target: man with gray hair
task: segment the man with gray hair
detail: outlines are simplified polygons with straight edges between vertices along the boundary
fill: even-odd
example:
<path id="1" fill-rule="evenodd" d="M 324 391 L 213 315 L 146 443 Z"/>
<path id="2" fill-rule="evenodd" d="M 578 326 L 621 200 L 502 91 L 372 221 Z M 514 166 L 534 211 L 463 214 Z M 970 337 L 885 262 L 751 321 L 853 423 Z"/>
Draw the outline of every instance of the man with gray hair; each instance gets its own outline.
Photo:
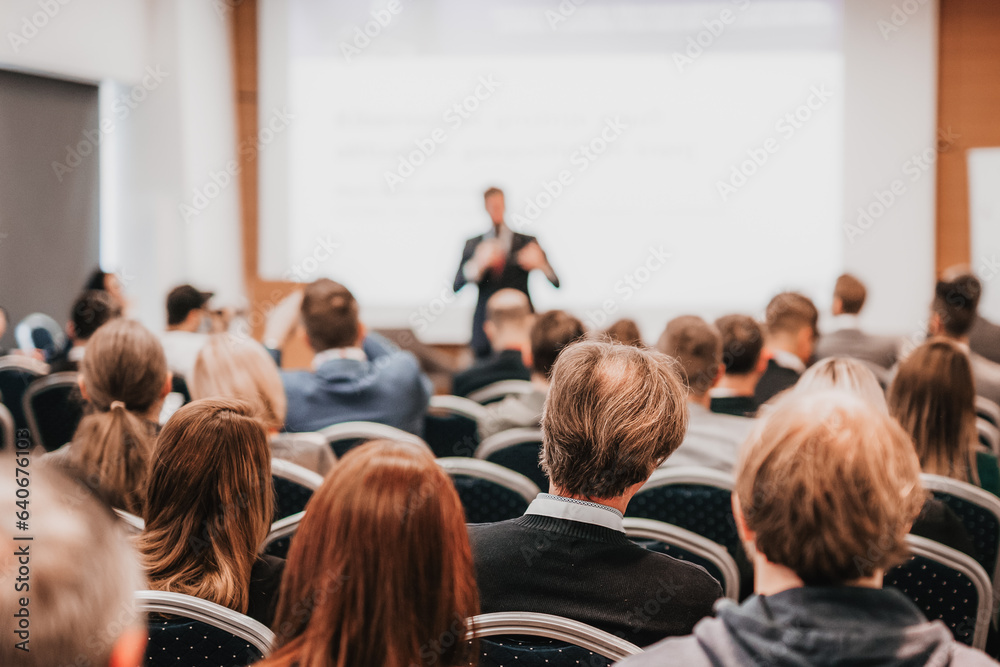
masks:
<path id="1" fill-rule="evenodd" d="M 136 556 L 112 511 L 95 499 L 85 487 L 52 467 L 38 462 L 20 448 L 17 455 L 0 455 L 0 497 L 12 515 L 0 523 L 0 535 L 7 546 L 0 558 L 0 584 L 5 589 L 0 598 L 0 612 L 5 628 L 11 627 L 0 644 L 0 664 L 24 667 L 51 667 L 57 665 L 82 665 L 117 667 L 136 667 L 142 663 L 147 637 L 144 617 L 137 612 L 133 592 L 147 587 Z"/>
<path id="2" fill-rule="evenodd" d="M 497 523 L 472 525 L 469 529 L 483 613 L 510 611 L 550 613 L 587 623 L 643 646 L 665 637 L 687 634 L 698 620 L 711 614 L 713 602 L 722 596 L 721 586 L 701 568 L 643 548 L 631 542 L 625 534 L 622 516 L 630 500 L 652 473 L 679 445 L 686 429 L 685 390 L 670 358 L 654 351 L 605 342 L 585 341 L 566 346 L 556 360 L 542 418 L 543 442 L 542 465 L 550 481 L 548 493 L 539 494 L 521 518 Z"/>

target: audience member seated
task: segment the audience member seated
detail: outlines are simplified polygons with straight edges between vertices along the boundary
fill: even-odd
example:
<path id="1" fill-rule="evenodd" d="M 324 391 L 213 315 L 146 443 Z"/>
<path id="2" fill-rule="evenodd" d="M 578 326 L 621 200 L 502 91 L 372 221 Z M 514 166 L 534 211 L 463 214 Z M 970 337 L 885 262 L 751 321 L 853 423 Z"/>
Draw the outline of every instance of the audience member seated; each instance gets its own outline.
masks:
<path id="1" fill-rule="evenodd" d="M 409 444 L 377 440 L 349 451 L 313 497 L 291 548 L 275 621 L 276 649 L 260 667 L 322 666 L 327 667 L 437 665 L 447 667 L 474 664 L 475 649 L 465 642 L 466 619 L 478 613 L 476 584 L 462 506 L 449 478 L 425 449 Z"/>
<path id="2" fill-rule="evenodd" d="M 948 271 L 936 285 L 929 325 L 929 333 L 933 336 L 943 336 L 958 343 L 968 355 L 970 359 L 976 394 L 1000 405 L 1000 365 L 993 362 L 969 350 L 969 333 L 977 316 L 978 305 L 982 290 L 980 281 L 975 275 L 959 270 Z"/>
<path id="3" fill-rule="evenodd" d="M 359 320 L 359 307 L 351 292 L 337 282 L 323 278 L 306 286 L 301 306 L 301 316 L 307 340 L 315 354 L 310 371 L 287 371 L 282 374 L 288 404 L 285 429 L 292 432 L 315 431 L 334 424 L 351 421 L 368 421 L 386 424 L 420 435 L 431 392 L 431 382 L 421 371 L 418 361 L 411 353 L 400 350 L 378 334 L 366 332 Z"/>
<path id="4" fill-rule="evenodd" d="M 52 667 L 56 665 L 89 665 L 95 667 L 137 667 L 142 664 L 147 637 L 145 624 L 134 603 L 134 591 L 146 588 L 137 558 L 114 514 L 76 480 L 60 473 L 56 468 L 33 461 L 30 465 L 30 532 L 16 531 L 13 519 L 0 523 L 0 537 L 7 551 L 1 559 L 5 591 L 0 597 L 0 614 L 4 620 L 4 638 L 0 646 L 0 664 L 12 667 Z M 15 456 L 5 455 L 0 456 L 0 491 L 13 511 L 20 480 L 29 478 L 15 473 Z M 15 541 L 30 534 L 30 541 Z M 23 576 L 16 578 L 19 566 Z"/>
<path id="5" fill-rule="evenodd" d="M 146 527 L 137 542 L 152 590 L 188 594 L 219 604 L 270 626 L 285 561 L 274 557 L 257 555 L 270 527 L 274 502 L 266 431 L 246 402 L 220 399 L 204 399 L 184 405 L 169 419 L 158 439 L 155 455 L 150 466 L 143 515 Z"/>
<path id="6" fill-rule="evenodd" d="M 161 344 L 155 335 L 135 321 L 116 319 L 99 328 L 91 338 L 80 368 L 79 387 L 90 411 L 79 424 L 71 442 L 45 457 L 56 463 L 70 466 L 114 507 L 136 514 L 141 512 L 144 486 L 158 428 L 157 420 L 164 400 L 170 390 L 171 378 Z"/>
<path id="7" fill-rule="evenodd" d="M 980 450 L 976 422 L 974 381 L 968 353 L 956 342 L 942 338 L 933 338 L 919 347 L 900 363 L 889 391 L 888 401 L 890 412 L 911 436 L 924 471 L 974 484 L 1000 497 L 1000 473 L 996 455 Z"/>
<path id="8" fill-rule="evenodd" d="M 737 527 L 754 562 L 756 595 L 739 605 L 728 600 L 718 603 L 716 617 L 699 623 L 691 637 L 666 640 L 620 663 L 624 667 L 679 665 L 687 667 L 732 667 L 748 665 L 821 665 L 972 666 L 997 664 L 984 654 L 957 643 L 941 621 L 928 622 L 916 605 L 896 589 L 882 589 L 883 573 L 907 557 L 905 536 L 926 498 L 919 481 L 920 467 L 907 434 L 891 419 L 857 397 L 841 391 L 789 396 L 764 418 L 741 456 L 733 501 Z"/>
<path id="9" fill-rule="evenodd" d="M 524 394 L 514 394 L 486 407 L 487 416 L 479 425 L 479 433 L 482 439 L 511 428 L 528 427 L 534 428 L 540 425 L 545 399 L 547 395 L 551 370 L 561 350 L 586 334 L 583 324 L 576 318 L 560 310 L 553 310 L 537 316 L 531 329 L 530 338 L 532 365 L 531 380 L 533 387 L 531 392 Z"/>
<path id="10" fill-rule="evenodd" d="M 793 386 L 805 369 L 813 354 L 817 332 L 818 312 L 810 299 L 798 293 L 786 292 L 774 297 L 768 305 L 765 316 L 766 331 L 764 356 L 767 360 L 767 366 L 755 389 L 755 401 L 758 407 L 783 391 Z"/>
<path id="11" fill-rule="evenodd" d="M 168 295 L 166 304 L 167 312 L 167 329 L 161 336 L 169 367 L 172 372 L 183 377 L 186 381 L 191 378 L 198 353 L 207 341 L 208 335 L 202 332 L 202 325 L 206 318 L 205 306 L 214 294 L 207 292 L 202 292 L 190 285 L 185 284 L 174 288 Z"/>
<path id="12" fill-rule="evenodd" d="M 718 383 L 723 373 L 721 336 L 715 327 L 696 316 L 681 316 L 668 323 L 656 346 L 659 351 L 676 359 L 687 388 L 688 427 L 682 443 L 663 465 L 668 466 L 695 466 L 706 467 L 729 473 L 733 471 L 738 458 L 738 451 L 755 423 L 749 418 L 715 413 L 710 410 L 710 389 Z"/>
<path id="13" fill-rule="evenodd" d="M 71 344 L 66 352 L 50 362 L 50 372 L 78 371 L 80 363 L 84 356 L 87 343 L 98 328 L 112 319 L 120 317 L 121 313 L 119 306 L 105 291 L 89 290 L 79 295 L 72 307 L 69 321 L 66 326 L 66 332 Z"/>
<path id="14" fill-rule="evenodd" d="M 526 294 L 518 289 L 504 288 L 491 295 L 486 305 L 486 318 L 483 329 L 492 349 L 492 354 L 475 361 L 471 367 L 454 375 L 452 393 L 459 396 L 466 396 L 476 390 L 498 381 L 509 380 L 530 380 L 530 372 L 523 358 L 530 348 L 530 335 L 533 317 L 531 304 Z"/>
<path id="15" fill-rule="evenodd" d="M 97 268 L 90 275 L 83 288 L 83 291 L 92 290 L 102 291 L 106 292 L 117 305 L 122 315 L 127 316 L 130 305 L 124 291 L 122 283 L 116 274 L 107 272 Z"/>
<path id="16" fill-rule="evenodd" d="M 891 338 L 871 335 L 863 332 L 860 327 L 859 314 L 866 300 L 866 288 L 862 282 L 850 274 L 843 274 L 836 281 L 832 306 L 833 319 L 830 331 L 822 335 L 816 343 L 815 356 L 820 359 L 834 356 L 849 357 L 862 360 L 886 370 L 891 369 L 897 361 L 899 346 L 898 342 Z"/>
<path id="17" fill-rule="evenodd" d="M 275 438 L 285 422 L 287 411 L 287 401 L 279 370 L 272 357 L 262 345 L 255 340 L 226 333 L 212 334 L 196 359 L 190 385 L 192 399 L 221 398 L 243 400 L 251 405 L 255 415 L 268 428 L 272 457 L 287 460 L 325 475 L 335 461 L 332 451 L 325 443 L 320 447 L 294 442 L 294 438 Z"/>
<path id="18" fill-rule="evenodd" d="M 715 413 L 746 417 L 755 417 L 757 407 L 754 397 L 755 388 L 766 366 L 766 360 L 761 359 L 765 336 L 760 326 L 752 317 L 735 314 L 719 318 L 715 323 L 722 340 L 722 362 L 724 366 L 724 372 L 718 383 L 708 391 L 711 398 L 710 409 Z"/>
<path id="19" fill-rule="evenodd" d="M 544 414 L 542 466 L 551 481 L 548 494 L 539 494 L 522 517 L 504 522 L 469 526 L 483 613 L 513 611 L 549 613 L 585 622 L 644 647 L 662 637 L 688 634 L 698 620 L 711 614 L 712 605 L 722 594 L 721 587 L 704 569 L 634 545 L 623 532 L 623 514 L 629 501 L 657 467 L 679 446 L 686 428 L 685 389 L 672 360 L 656 351 L 586 340 L 569 346 L 561 353 L 554 367 Z"/>
<path id="20" fill-rule="evenodd" d="M 0 339 L 2 339 L 6 332 L 9 318 L 6 309 L 0 306 Z M 10 350 L 0 347 L 0 356 L 5 356 L 10 353 Z"/>
<path id="21" fill-rule="evenodd" d="M 605 337 L 611 342 L 640 347 L 645 347 L 640 330 L 636 322 L 631 319 L 624 318 L 618 320 L 612 324 L 603 332 Z"/>
<path id="22" fill-rule="evenodd" d="M 969 331 L 969 345 L 972 352 L 994 363 L 1000 364 L 1000 326 L 988 320 L 977 314 L 973 324 Z"/>

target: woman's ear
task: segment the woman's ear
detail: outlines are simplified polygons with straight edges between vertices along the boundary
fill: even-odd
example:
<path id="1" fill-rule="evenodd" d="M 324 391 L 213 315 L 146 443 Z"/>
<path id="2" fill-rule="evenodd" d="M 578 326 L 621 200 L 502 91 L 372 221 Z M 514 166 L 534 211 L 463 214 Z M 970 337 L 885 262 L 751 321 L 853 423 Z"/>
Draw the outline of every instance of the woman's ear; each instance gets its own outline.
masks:
<path id="1" fill-rule="evenodd" d="M 745 543 L 753 543 L 755 540 L 755 534 L 747 525 L 738 496 L 734 491 L 731 495 L 731 502 L 733 514 L 735 520 L 738 533 L 741 541 Z"/>
<path id="2" fill-rule="evenodd" d="M 81 394 L 84 400 L 88 401 L 90 400 L 82 374 L 81 373 L 78 377 L 77 383 Z"/>
<path id="3" fill-rule="evenodd" d="M 168 371 L 164 385 L 161 389 L 160 395 L 159 397 L 161 400 L 166 398 L 167 395 L 171 393 L 172 388 L 173 374 L 171 371 Z"/>

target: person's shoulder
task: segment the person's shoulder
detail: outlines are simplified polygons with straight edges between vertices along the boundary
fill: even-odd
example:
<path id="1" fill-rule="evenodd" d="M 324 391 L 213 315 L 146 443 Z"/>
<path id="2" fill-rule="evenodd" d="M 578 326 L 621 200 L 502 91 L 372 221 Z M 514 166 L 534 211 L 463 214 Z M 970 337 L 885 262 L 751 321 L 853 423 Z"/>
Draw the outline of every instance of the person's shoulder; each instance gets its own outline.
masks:
<path id="1" fill-rule="evenodd" d="M 637 654 L 617 663 L 614 667 L 661 667 L 669 665 L 682 665 L 686 667 L 716 667 L 716 663 L 711 661 L 694 635 L 681 637 L 671 637 L 660 641 L 645 648 L 642 653 Z M 705 622 L 715 620 L 707 618 Z"/>

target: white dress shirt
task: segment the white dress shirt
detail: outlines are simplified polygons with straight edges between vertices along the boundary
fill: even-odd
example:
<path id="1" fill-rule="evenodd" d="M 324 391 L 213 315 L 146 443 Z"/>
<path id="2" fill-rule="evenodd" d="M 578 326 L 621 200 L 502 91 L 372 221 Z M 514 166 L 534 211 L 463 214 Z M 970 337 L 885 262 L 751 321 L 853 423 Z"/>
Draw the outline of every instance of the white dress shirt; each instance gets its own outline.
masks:
<path id="1" fill-rule="evenodd" d="M 622 513 L 613 508 L 587 501 L 544 493 L 540 493 L 530 504 L 525 514 L 544 516 L 597 525 L 624 533 L 623 517 Z"/>

